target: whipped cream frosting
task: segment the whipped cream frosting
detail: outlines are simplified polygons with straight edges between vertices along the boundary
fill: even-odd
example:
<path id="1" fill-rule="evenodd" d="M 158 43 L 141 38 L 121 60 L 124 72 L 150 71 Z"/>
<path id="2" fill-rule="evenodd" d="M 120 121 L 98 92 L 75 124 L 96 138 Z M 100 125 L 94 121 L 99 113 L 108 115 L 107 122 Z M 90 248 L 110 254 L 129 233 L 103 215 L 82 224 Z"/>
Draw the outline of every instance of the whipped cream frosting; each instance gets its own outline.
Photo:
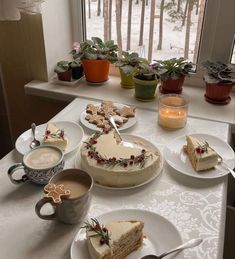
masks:
<path id="1" fill-rule="evenodd" d="M 106 134 L 102 134 L 97 138 L 92 146 L 98 154 L 98 155 L 107 160 L 112 159 L 119 161 L 125 159 L 129 160 L 124 166 L 123 163 L 109 163 L 103 164 L 98 161 L 92 156 L 88 155 L 90 148 L 86 145 L 94 136 L 86 140 L 81 149 L 81 163 L 82 169 L 86 171 L 93 176 L 95 182 L 105 186 L 122 187 L 134 186 L 146 181 L 158 173 L 157 170 L 160 166 L 160 153 L 150 150 L 144 150 L 142 146 L 137 147 L 133 142 L 133 147 L 127 147 L 122 145 L 119 140 L 116 136 L 113 130 Z M 131 157 L 136 157 L 143 155 L 143 150 L 144 152 L 144 158 L 141 163 L 135 161 L 139 159 L 132 160 L 136 162 L 131 162 Z"/>

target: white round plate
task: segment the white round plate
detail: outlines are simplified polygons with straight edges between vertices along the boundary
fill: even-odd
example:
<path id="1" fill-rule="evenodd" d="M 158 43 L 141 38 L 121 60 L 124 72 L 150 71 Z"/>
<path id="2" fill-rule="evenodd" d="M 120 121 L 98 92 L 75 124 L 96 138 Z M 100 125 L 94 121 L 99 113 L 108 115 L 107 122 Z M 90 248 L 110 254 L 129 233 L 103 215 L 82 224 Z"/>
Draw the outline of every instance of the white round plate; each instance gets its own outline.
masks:
<path id="1" fill-rule="evenodd" d="M 200 172 L 196 172 L 193 168 L 187 154 L 183 151 L 183 147 L 186 143 L 186 139 L 185 135 L 179 137 L 175 139 L 166 146 L 165 147 L 163 153 L 164 157 L 168 164 L 176 170 L 182 173 L 193 177 L 207 179 L 211 179 L 221 177 L 228 174 L 230 172 L 221 165 L 219 163 L 214 169 L 207 170 Z M 212 148 L 223 158 L 223 160 L 229 167 L 234 168 L 234 152 L 232 148 L 228 144 L 222 140 L 214 136 L 206 134 L 189 134 L 198 139 L 203 141 L 207 141 Z"/>
<path id="2" fill-rule="evenodd" d="M 149 211 L 134 209 L 124 209 L 122 210 L 118 210 L 106 213 L 99 216 L 96 218 L 104 225 L 108 223 L 113 221 L 132 220 L 139 220 L 144 222 L 144 234 L 146 237 L 144 238 L 142 246 L 137 250 L 128 255 L 126 259 L 138 259 L 146 255 L 150 254 L 154 254 L 158 255 L 164 252 L 168 251 L 182 243 L 182 240 L 178 231 L 174 225 L 165 218 L 155 213 Z M 80 229 L 75 237 L 74 241 L 72 243 L 70 251 L 71 259 L 90 259 L 87 247 L 86 235 L 84 229 Z M 183 253 L 172 256 L 168 256 L 167 258 L 181 259 L 184 258 Z"/>
<path id="3" fill-rule="evenodd" d="M 57 122 L 53 122 L 59 129 L 63 129 L 65 133 L 65 136 L 68 140 L 68 145 L 66 149 L 64 154 L 66 155 L 72 152 L 76 149 L 77 149 L 83 138 L 84 133 L 82 127 L 75 123 L 68 121 L 59 121 Z M 31 128 L 20 135 L 16 141 L 15 146 L 18 152 L 22 154 L 23 155 L 29 151 L 30 149 L 29 145 L 32 139 L 32 133 Z M 36 128 L 35 135 L 42 145 L 43 138 L 45 134 L 46 126 L 47 128 L 47 122 L 46 124 L 42 124 L 37 126 Z"/>
<path id="4" fill-rule="evenodd" d="M 85 109 L 80 115 L 80 120 L 83 125 L 88 128 L 95 131 L 101 131 L 102 129 L 97 127 L 95 124 L 89 123 L 85 118 L 87 114 Z M 135 117 L 132 117 L 128 118 L 128 121 L 122 125 L 119 129 L 119 131 L 122 131 L 127 129 L 135 125 L 137 121 L 136 118 L 136 111 L 135 113 Z M 122 104 L 114 103 L 115 106 L 119 109 L 120 109 L 125 106 L 129 106 Z M 101 105 L 97 105 L 95 106 L 99 106 Z"/>
<path id="5" fill-rule="evenodd" d="M 114 187 L 106 186 L 95 183 L 94 182 L 95 186 L 97 186 L 106 189 L 116 190 L 120 190 L 131 189 L 139 187 L 144 185 L 152 181 L 158 176 L 159 176 L 163 168 L 163 158 L 161 153 L 159 149 L 152 143 L 146 139 L 142 137 L 134 135 L 126 134 L 121 134 L 123 141 L 134 143 L 135 148 L 136 147 L 140 147 L 142 149 L 146 149 L 154 151 L 152 152 L 157 151 L 160 155 L 160 163 L 158 168 L 153 176 L 153 177 L 142 183 L 134 186 L 124 187 Z M 80 163 L 80 152 L 79 150 L 75 158 L 75 168 L 81 168 Z"/>

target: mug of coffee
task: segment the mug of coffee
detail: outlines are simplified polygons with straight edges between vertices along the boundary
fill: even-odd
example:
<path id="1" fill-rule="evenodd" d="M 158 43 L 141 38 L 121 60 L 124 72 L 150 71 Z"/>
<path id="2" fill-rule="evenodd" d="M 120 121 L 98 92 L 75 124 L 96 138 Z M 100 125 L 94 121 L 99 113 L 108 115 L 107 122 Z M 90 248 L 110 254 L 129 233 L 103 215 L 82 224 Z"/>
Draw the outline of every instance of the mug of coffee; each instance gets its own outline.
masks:
<path id="1" fill-rule="evenodd" d="M 26 154 L 25 154 L 23 158 L 23 162 L 14 165 L 10 167 L 8 171 L 8 175 L 13 184 L 19 184 L 27 181 L 28 180 L 38 184 L 47 184 L 52 176 L 57 173 L 63 170 L 64 166 L 64 156 L 62 151 L 58 148 L 54 146 L 48 146 L 44 145 L 35 148 L 31 150 Z M 17 179 L 13 178 L 13 174 L 19 169 L 23 169 L 25 173 L 21 179 Z"/>
<path id="2" fill-rule="evenodd" d="M 93 185 L 93 178 L 87 173 L 79 169 L 66 169 L 57 174 L 52 177 L 47 186 L 45 186 L 44 191 L 48 193 L 45 197 L 38 201 L 35 207 L 36 214 L 42 219 L 47 220 L 53 220 L 57 219 L 62 222 L 68 224 L 75 224 L 79 223 L 83 221 L 88 211 L 90 206 L 91 196 L 91 192 Z M 41 214 L 41 209 L 46 203 L 50 203 L 54 209 L 54 213 L 50 215 L 45 215 Z M 58 203 L 55 201 L 59 199 Z M 69 196 L 66 195 L 69 193 Z"/>

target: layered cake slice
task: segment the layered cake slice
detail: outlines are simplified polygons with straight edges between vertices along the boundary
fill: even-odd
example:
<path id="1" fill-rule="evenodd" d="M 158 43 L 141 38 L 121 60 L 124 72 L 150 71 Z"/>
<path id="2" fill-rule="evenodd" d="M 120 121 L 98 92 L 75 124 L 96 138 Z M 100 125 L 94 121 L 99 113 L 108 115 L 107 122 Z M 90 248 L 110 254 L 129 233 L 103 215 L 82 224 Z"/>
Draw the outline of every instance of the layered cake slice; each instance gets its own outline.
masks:
<path id="1" fill-rule="evenodd" d="M 202 141 L 197 139 L 197 138 L 190 136 L 186 136 L 187 145 L 185 146 L 185 150 L 190 160 L 193 167 L 196 171 L 202 171 L 207 170 L 212 168 L 218 164 L 218 155 L 209 145 L 206 141 Z"/>
<path id="2" fill-rule="evenodd" d="M 57 128 L 57 126 L 56 125 L 52 123 L 48 123 L 45 133 L 43 141 L 43 143 L 47 145 L 51 145 L 55 146 L 59 148 L 63 151 L 65 151 L 68 144 L 68 141 L 64 134 L 64 130 Z"/>
<path id="3" fill-rule="evenodd" d="M 92 259 L 123 259 L 132 252 L 140 247 L 143 241 L 143 233 L 144 223 L 141 221 L 118 221 L 110 223 L 105 226 L 101 225 L 100 224 L 97 219 L 90 219 L 93 221 L 90 223 L 86 223 L 86 231 L 88 247 L 89 253 Z"/>

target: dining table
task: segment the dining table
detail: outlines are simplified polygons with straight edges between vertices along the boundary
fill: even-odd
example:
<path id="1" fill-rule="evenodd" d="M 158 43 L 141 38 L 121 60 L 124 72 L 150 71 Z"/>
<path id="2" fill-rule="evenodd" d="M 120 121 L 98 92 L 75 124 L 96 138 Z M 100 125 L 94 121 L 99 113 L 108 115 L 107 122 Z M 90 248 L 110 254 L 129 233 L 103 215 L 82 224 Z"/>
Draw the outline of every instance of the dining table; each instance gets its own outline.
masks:
<path id="1" fill-rule="evenodd" d="M 86 219 L 96 217 L 111 211 L 133 209 L 155 213 L 170 222 L 177 230 L 183 242 L 193 238 L 202 238 L 203 242 L 200 246 L 183 251 L 177 258 L 192 259 L 223 259 L 223 252 L 225 228 L 226 210 L 227 184 L 228 179 L 227 175 L 215 178 L 206 179 L 187 175 L 177 170 L 164 161 L 163 168 L 161 174 L 150 182 L 135 188 L 118 190 L 105 188 L 98 186 L 93 186 L 91 206 Z M 43 196 L 43 186 L 29 182 L 19 185 L 14 185 L 9 179 L 7 174 L 9 167 L 22 161 L 22 155 L 15 149 L 0 160 L 0 259 L 65 259 L 70 258 L 71 245 L 77 233 L 81 229 L 81 224 L 73 225 L 67 225 L 58 221 L 48 221 L 40 219 L 35 212 L 35 205 Z M 164 147 L 178 137 L 196 133 L 201 134 L 208 134 L 216 137 L 227 143 L 230 137 L 230 128 L 228 123 L 219 122 L 203 119 L 188 117 L 185 127 L 175 130 L 168 130 L 158 125 L 157 118 L 157 112 L 141 108 L 136 108 L 136 123 L 131 127 L 125 130 L 124 133 L 136 135 L 146 139 L 157 147 L 163 155 Z M 76 98 L 54 117 L 49 120 L 53 122 L 64 121 L 70 121 L 80 125 L 84 131 L 83 141 L 95 131 L 84 126 L 80 120 L 80 116 L 85 109 L 88 103 L 96 104 L 100 102 L 84 98 Z M 74 168 L 80 158 L 79 147 L 65 157 L 65 168 Z M 157 229 L 152 229 L 156 239 L 161 239 L 162 233 Z"/>

